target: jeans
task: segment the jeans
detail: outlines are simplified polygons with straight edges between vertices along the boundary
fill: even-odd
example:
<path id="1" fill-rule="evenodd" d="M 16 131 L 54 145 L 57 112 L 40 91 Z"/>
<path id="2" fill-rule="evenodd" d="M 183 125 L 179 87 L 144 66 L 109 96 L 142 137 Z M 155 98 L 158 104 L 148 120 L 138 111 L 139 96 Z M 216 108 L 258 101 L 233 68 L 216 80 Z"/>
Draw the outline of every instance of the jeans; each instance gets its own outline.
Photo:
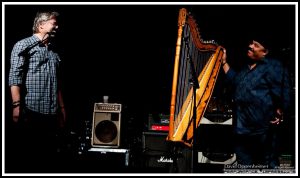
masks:
<path id="1" fill-rule="evenodd" d="M 20 120 L 15 128 L 15 142 L 13 150 L 14 150 L 13 154 L 15 154 L 15 160 L 11 160 L 15 163 L 16 172 L 28 172 L 32 173 L 47 172 L 51 172 L 55 169 L 57 157 L 57 134 L 58 128 L 57 115 L 47 115 L 35 112 L 28 109 L 24 109 Z"/>

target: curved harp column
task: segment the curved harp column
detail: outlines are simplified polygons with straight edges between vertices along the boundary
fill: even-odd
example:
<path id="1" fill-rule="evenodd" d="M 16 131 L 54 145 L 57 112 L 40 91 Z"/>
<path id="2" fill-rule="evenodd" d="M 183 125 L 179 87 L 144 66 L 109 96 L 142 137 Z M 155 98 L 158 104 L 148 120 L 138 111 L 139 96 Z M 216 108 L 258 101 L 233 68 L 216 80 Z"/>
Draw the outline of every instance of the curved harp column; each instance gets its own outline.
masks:
<path id="1" fill-rule="evenodd" d="M 167 140 L 177 142 L 182 142 L 190 146 L 192 145 L 193 141 L 193 100 L 193 95 L 192 86 L 190 83 L 191 77 L 191 69 L 188 61 L 192 59 L 195 66 L 196 75 L 198 76 L 199 87 L 196 91 L 196 104 L 197 110 L 196 127 L 198 127 L 201 119 L 205 111 L 215 85 L 216 80 L 220 69 L 223 52 L 222 47 L 217 45 L 212 41 L 204 42 L 201 38 L 196 22 L 191 15 L 187 14 L 187 10 L 183 8 L 184 9 L 180 9 L 178 23 L 178 36 L 177 41 L 173 77 L 172 91 L 170 111 L 170 117 L 169 132 Z"/>

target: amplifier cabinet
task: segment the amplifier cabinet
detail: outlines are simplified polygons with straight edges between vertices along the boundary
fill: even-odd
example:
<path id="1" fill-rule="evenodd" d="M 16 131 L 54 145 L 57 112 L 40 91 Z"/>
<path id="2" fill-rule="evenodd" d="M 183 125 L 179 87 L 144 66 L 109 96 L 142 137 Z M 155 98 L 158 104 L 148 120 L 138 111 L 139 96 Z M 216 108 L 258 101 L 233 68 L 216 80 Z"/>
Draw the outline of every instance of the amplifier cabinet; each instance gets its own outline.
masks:
<path id="1" fill-rule="evenodd" d="M 168 169 L 173 163 L 173 158 L 171 152 L 172 154 L 170 143 L 166 141 L 166 140 L 168 133 L 164 132 L 143 132 L 142 142 L 143 144 L 143 150 L 144 166 L 148 168 L 164 168 Z"/>
<path id="2" fill-rule="evenodd" d="M 91 143 L 92 147 L 99 147 L 114 148 L 118 148 L 120 145 L 121 123 L 121 104 L 109 103 L 95 103 L 94 108 L 93 120 L 92 133 Z"/>

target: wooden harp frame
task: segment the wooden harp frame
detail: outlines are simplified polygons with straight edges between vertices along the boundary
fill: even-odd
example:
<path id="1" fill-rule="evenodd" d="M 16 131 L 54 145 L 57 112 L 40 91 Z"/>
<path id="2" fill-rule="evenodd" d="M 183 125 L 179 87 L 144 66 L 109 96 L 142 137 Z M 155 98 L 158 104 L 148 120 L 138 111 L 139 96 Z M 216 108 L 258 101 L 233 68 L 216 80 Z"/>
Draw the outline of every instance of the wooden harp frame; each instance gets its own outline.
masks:
<path id="1" fill-rule="evenodd" d="M 214 53 L 205 65 L 203 69 L 198 77 L 199 87 L 196 91 L 196 105 L 197 109 L 196 114 L 196 128 L 198 127 L 201 119 L 202 118 L 212 94 L 220 68 L 221 64 L 221 60 L 223 55 L 223 48 L 215 43 L 204 43 L 202 39 L 198 30 L 198 26 L 196 22 L 190 14 L 187 14 L 187 10 L 183 8 L 179 10 L 178 27 L 178 36 L 176 46 L 175 60 L 174 67 L 171 101 L 170 110 L 170 116 L 169 131 L 167 139 L 169 141 L 178 142 L 182 142 L 188 146 L 192 146 L 194 129 L 193 128 L 193 105 L 192 98 L 193 93 L 192 88 L 188 93 L 187 97 L 182 106 L 178 114 L 175 117 L 175 107 L 177 86 L 177 82 L 179 67 L 180 54 L 182 46 L 183 31 L 183 27 L 187 24 L 190 28 L 193 42 L 198 50 L 203 52 L 210 51 Z"/>

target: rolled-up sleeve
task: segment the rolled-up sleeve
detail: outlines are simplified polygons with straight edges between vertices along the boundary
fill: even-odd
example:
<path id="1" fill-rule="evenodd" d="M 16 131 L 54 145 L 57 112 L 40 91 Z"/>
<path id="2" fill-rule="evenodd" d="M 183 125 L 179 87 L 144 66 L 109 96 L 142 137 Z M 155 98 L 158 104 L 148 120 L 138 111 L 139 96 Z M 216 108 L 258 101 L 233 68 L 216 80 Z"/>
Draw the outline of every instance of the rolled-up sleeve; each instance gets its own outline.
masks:
<path id="1" fill-rule="evenodd" d="M 19 53 L 25 49 L 26 47 L 25 43 L 21 41 L 15 44 L 11 53 L 10 63 L 11 63 L 10 67 L 9 76 L 9 86 L 16 85 L 21 85 L 23 82 L 24 69 L 25 61 L 25 57 L 21 56 L 19 56 Z"/>

